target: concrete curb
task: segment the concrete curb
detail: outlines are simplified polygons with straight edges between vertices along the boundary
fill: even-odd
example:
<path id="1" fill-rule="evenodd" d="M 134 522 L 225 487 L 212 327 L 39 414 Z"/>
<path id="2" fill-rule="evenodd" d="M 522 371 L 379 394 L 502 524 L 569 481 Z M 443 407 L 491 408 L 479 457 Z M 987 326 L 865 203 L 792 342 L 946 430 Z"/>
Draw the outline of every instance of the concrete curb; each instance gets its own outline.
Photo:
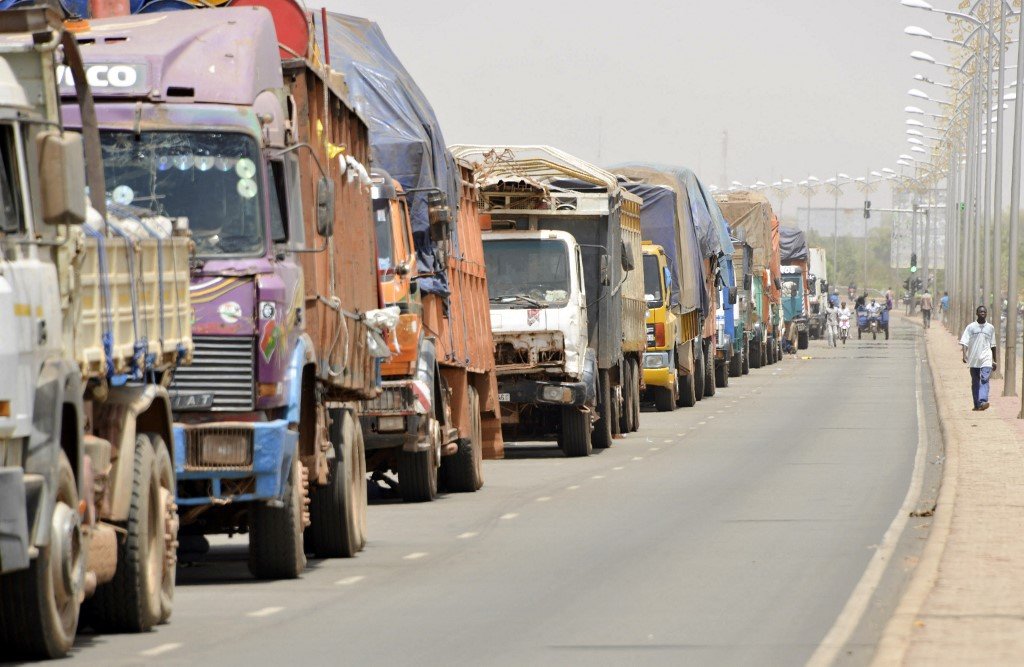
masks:
<path id="1" fill-rule="evenodd" d="M 931 361 L 934 356 L 940 353 L 937 349 L 942 336 L 952 337 L 945 329 L 934 328 L 925 331 L 926 352 L 938 410 L 940 430 L 943 439 L 945 456 L 941 485 L 934 512 L 932 528 L 919 562 L 903 595 L 892 617 L 886 625 L 872 662 L 873 666 L 901 665 L 909 648 L 914 625 L 928 596 L 932 592 L 939 575 L 939 566 L 948 541 L 956 498 L 959 466 L 959 441 L 947 423 L 946 415 L 950 413 L 953 400 L 947 387 L 941 382 Z"/>

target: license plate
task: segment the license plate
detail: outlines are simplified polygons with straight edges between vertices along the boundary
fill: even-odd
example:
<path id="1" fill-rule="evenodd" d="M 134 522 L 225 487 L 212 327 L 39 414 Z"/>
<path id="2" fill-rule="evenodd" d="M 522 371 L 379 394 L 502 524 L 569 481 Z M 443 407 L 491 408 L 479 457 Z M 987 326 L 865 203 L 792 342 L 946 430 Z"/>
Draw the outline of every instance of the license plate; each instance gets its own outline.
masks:
<path id="1" fill-rule="evenodd" d="M 510 402 L 511 400 L 510 393 L 500 393 L 499 392 L 498 397 L 499 402 Z"/>

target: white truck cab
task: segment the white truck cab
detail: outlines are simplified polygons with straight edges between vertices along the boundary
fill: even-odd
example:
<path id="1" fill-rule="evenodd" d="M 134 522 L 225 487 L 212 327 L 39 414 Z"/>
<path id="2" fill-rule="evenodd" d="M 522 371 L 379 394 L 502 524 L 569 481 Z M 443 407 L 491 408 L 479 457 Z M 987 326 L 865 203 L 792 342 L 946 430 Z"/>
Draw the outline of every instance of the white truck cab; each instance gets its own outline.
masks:
<path id="1" fill-rule="evenodd" d="M 526 375 L 546 383 L 568 382 L 577 384 L 583 379 L 585 352 L 588 348 L 587 327 L 587 306 L 580 247 L 572 235 L 563 231 L 495 231 L 482 234 L 487 269 L 491 319 L 498 375 Z M 551 389 L 538 388 L 537 400 L 557 404 L 571 403 L 557 384 L 547 384 Z M 510 391 L 499 391 L 503 402 L 514 402 Z M 585 391 L 575 398 L 585 402 Z"/>

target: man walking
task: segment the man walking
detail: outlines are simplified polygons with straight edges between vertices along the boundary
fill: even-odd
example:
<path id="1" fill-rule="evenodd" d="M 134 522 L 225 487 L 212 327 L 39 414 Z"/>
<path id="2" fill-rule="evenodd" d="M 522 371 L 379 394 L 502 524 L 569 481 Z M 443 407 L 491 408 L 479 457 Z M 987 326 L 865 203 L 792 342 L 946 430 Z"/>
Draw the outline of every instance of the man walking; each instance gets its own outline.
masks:
<path id="1" fill-rule="evenodd" d="M 944 292 L 940 300 L 940 306 L 942 322 L 948 322 L 947 315 L 949 307 L 949 299 L 948 292 Z"/>
<path id="2" fill-rule="evenodd" d="M 975 412 L 989 409 L 989 379 L 997 364 L 995 360 L 997 355 L 994 338 L 994 326 L 987 322 L 987 309 L 983 306 L 979 306 L 976 310 L 977 320 L 966 327 L 960 341 L 963 354 L 963 362 L 969 365 L 972 382 L 972 394 Z"/>
<path id="3" fill-rule="evenodd" d="M 932 302 L 932 297 L 927 287 L 921 297 L 920 305 L 922 313 L 923 323 L 923 327 L 926 329 L 930 327 L 931 315 L 933 303 Z"/>

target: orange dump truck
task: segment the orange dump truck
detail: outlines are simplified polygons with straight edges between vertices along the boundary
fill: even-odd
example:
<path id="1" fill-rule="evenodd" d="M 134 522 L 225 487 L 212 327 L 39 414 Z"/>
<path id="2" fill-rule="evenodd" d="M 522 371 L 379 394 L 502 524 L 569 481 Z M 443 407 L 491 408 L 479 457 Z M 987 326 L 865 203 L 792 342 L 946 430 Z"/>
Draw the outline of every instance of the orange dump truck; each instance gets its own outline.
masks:
<path id="1" fill-rule="evenodd" d="M 457 164 L 443 142 L 443 133 L 428 100 L 392 52 L 378 26 L 366 19 L 327 12 L 319 16 L 318 39 L 325 34 L 324 55 L 343 74 L 348 91 L 369 123 L 374 170 L 370 175 L 378 252 L 378 276 L 385 305 L 397 311 L 398 323 L 389 339 L 392 355 L 382 363 L 382 395 L 363 402 L 360 416 L 365 437 L 368 467 L 375 480 L 396 489 L 407 502 L 431 501 L 440 490 L 472 492 L 483 485 L 482 457 L 501 458 L 503 452 L 486 279 L 475 191 L 469 166 Z"/>

